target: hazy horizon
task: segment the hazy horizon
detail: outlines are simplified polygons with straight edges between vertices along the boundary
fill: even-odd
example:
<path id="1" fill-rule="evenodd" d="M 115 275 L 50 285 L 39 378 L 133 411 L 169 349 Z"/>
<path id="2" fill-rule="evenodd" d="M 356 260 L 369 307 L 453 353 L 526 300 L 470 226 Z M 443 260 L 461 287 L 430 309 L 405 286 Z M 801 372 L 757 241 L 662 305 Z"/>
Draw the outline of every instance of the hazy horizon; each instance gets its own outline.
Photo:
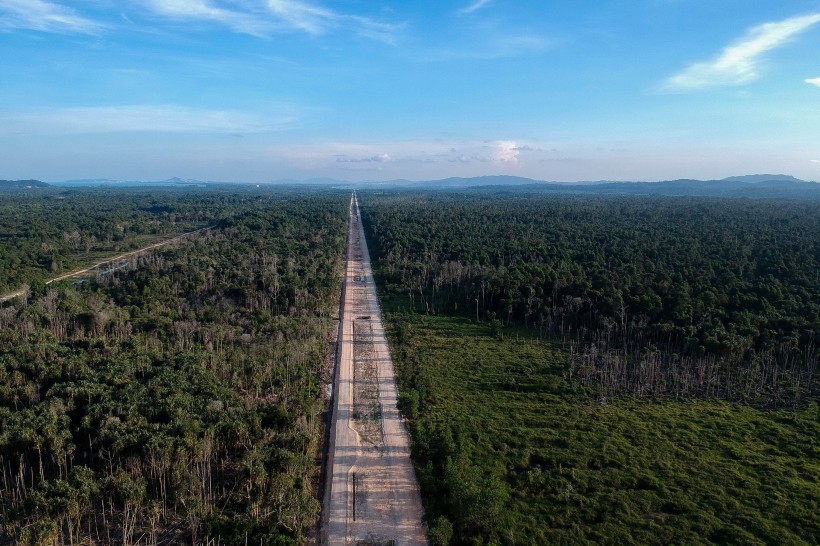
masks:
<path id="1" fill-rule="evenodd" d="M 150 180 L 146 179 L 73 178 L 75 179 L 36 180 L 57 186 L 78 183 L 85 183 L 162 184 L 167 183 L 190 184 L 202 183 L 215 184 L 246 184 L 269 185 L 299 183 L 332 184 L 363 184 L 396 183 L 421 184 L 425 183 L 452 180 L 470 180 L 507 178 L 521 180 L 529 180 L 536 183 L 575 185 L 575 184 L 644 183 L 654 183 L 673 182 L 683 180 L 698 182 L 728 181 L 737 179 L 762 177 L 768 180 L 793 179 L 820 185 L 820 181 L 810 180 L 802 180 L 785 173 L 749 173 L 725 177 L 721 179 L 693 179 L 689 178 L 662 180 L 621 180 L 609 179 L 569 181 L 565 180 L 547 180 L 503 174 L 491 174 L 468 177 L 455 176 L 436 179 L 398 179 L 380 180 L 358 179 L 346 179 L 327 177 L 304 178 L 300 179 L 292 178 L 271 179 L 266 181 L 224 180 L 206 180 L 177 177 Z"/>

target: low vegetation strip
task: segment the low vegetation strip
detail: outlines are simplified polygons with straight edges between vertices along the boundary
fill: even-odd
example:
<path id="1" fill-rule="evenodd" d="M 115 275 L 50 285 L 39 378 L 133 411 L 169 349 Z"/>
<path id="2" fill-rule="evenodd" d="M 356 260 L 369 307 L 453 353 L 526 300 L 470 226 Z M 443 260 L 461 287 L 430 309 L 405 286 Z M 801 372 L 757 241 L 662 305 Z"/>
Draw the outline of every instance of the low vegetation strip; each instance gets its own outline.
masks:
<path id="1" fill-rule="evenodd" d="M 594 393 L 568 379 L 569 355 L 560 345 L 535 339 L 525 330 L 505 329 L 502 341 L 488 325 L 457 317 L 424 316 L 393 312 L 385 315 L 391 331 L 404 411 L 411 428 L 413 456 L 422 489 L 432 544 L 643 544 L 815 544 L 820 531 L 816 515 L 820 509 L 820 413 L 815 403 L 803 410 L 761 411 L 750 406 L 714 400 L 655 401 L 626 397 L 602 405 Z"/>

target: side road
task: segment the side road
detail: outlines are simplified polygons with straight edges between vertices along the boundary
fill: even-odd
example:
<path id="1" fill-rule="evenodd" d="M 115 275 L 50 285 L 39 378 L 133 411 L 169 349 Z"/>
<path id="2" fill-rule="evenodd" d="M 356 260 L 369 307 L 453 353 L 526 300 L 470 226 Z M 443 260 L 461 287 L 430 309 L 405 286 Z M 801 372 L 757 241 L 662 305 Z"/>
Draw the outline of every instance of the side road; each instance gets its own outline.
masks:
<path id="1" fill-rule="evenodd" d="M 82 276 L 108 265 L 131 257 L 178 241 L 207 230 L 213 229 L 214 225 L 202 228 L 182 234 L 169 239 L 152 244 L 142 248 L 117 255 L 95 263 L 88 267 L 70 272 L 53 278 L 45 282 L 46 285 L 63 280 Z M 28 288 L 22 288 L 12 292 L 0 296 L 0 303 L 7 301 L 25 294 Z"/>

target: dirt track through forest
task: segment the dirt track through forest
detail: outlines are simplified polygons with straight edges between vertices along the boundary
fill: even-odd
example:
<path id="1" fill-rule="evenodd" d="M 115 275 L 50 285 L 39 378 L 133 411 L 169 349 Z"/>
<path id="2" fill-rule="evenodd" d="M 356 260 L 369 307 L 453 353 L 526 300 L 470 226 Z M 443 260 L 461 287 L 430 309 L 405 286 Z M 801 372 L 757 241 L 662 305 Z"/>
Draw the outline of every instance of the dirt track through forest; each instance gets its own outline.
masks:
<path id="1" fill-rule="evenodd" d="M 98 262 L 88 267 L 70 272 L 53 278 L 45 282 L 46 285 L 63 280 L 76 277 L 80 277 L 109 264 L 120 261 L 156 248 L 161 247 L 206 230 L 212 229 L 214 225 L 203 228 L 182 234 L 163 241 L 157 242 L 142 248 L 117 255 Z M 0 296 L 0 303 L 10 300 L 16 297 L 22 296 L 27 292 L 28 288 L 22 288 L 12 292 Z"/>
<path id="2" fill-rule="evenodd" d="M 422 508 L 418 484 L 410 458 L 409 437 L 397 407 L 397 394 L 393 365 L 386 340 L 357 202 L 355 196 L 351 199 L 348 253 L 340 316 L 341 324 L 337 352 L 327 477 L 322 526 L 322 543 L 329 545 L 426 545 L 426 531 L 422 523 Z"/>

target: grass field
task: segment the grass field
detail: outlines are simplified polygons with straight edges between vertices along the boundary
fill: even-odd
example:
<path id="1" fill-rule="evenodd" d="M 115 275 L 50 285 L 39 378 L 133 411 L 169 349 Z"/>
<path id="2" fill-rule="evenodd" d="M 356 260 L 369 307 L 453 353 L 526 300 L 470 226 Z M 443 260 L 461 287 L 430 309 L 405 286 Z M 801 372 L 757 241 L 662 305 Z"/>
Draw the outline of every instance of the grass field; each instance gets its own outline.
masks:
<path id="1" fill-rule="evenodd" d="M 385 316 L 391 335 L 404 408 L 413 434 L 413 449 L 434 543 L 470 544 L 709 544 L 816 544 L 820 535 L 820 427 L 817 404 L 800 411 L 760 411 L 748 406 L 714 401 L 683 401 L 625 398 L 601 403 L 594 394 L 575 385 L 568 376 L 568 358 L 560 347 L 529 338 L 525 330 L 499 330 L 461 318 L 412 315 L 396 312 L 397 306 L 387 301 Z"/>

